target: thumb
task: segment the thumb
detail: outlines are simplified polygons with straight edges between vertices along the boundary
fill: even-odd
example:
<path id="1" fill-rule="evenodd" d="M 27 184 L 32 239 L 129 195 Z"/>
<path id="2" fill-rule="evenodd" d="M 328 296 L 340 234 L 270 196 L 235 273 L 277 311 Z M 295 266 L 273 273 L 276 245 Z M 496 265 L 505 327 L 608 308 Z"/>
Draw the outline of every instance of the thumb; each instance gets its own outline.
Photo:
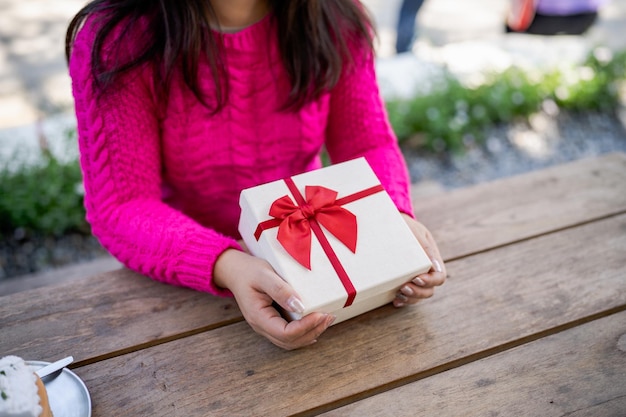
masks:
<path id="1" fill-rule="evenodd" d="M 283 308 L 287 311 L 301 315 L 304 313 L 305 307 L 299 296 L 291 286 L 276 274 L 274 274 L 274 279 L 264 281 L 260 289 L 264 292 Z"/>

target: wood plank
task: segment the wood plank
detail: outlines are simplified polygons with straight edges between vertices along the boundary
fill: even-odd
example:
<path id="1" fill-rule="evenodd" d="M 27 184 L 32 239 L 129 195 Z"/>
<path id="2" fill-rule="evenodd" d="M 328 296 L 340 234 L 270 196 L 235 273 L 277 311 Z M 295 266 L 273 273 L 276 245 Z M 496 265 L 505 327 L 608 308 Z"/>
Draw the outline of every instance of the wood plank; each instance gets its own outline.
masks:
<path id="1" fill-rule="evenodd" d="M 433 234 L 445 259 L 453 259 L 473 253 L 583 222 L 626 211 L 626 154 L 616 153 L 599 158 L 586 159 L 538 171 L 474 186 L 414 202 L 416 213 Z"/>
<path id="2" fill-rule="evenodd" d="M 413 308 L 397 310 L 387 306 L 333 327 L 312 347 L 293 352 L 282 351 L 252 332 L 245 322 L 232 325 L 76 369 L 91 391 L 95 406 L 95 416 L 118 415 L 184 416 L 189 415 L 312 415 L 421 378 L 428 374 L 456 367 L 461 361 L 469 362 L 559 330 L 571 323 L 626 308 L 626 214 L 454 261 L 449 264 L 450 279 L 437 296 Z"/>
<path id="3" fill-rule="evenodd" d="M 81 280 L 27 291 L 0 298 L 0 351 L 3 355 L 18 354 L 26 359 L 50 361 L 69 355 L 75 356 L 75 365 L 93 361 L 102 356 L 112 356 L 141 346 L 159 343 L 181 335 L 204 330 L 242 320 L 240 312 L 233 299 L 216 297 L 202 293 L 159 283 L 126 269 L 121 269 Z"/>
<path id="4" fill-rule="evenodd" d="M 60 283 L 82 279 L 86 277 L 116 270 L 124 266 L 112 256 L 104 256 L 99 258 L 62 267 L 56 268 L 43 272 L 30 274 L 3 280 L 0 280 L 0 296 L 5 296 L 24 291 Z"/>
<path id="5" fill-rule="evenodd" d="M 536 341 L 482 360 L 466 365 L 323 414 L 327 417 L 338 416 L 347 417 L 404 415 L 443 416 L 595 416 L 624 416 L 626 412 L 626 312 L 621 312 Z"/>

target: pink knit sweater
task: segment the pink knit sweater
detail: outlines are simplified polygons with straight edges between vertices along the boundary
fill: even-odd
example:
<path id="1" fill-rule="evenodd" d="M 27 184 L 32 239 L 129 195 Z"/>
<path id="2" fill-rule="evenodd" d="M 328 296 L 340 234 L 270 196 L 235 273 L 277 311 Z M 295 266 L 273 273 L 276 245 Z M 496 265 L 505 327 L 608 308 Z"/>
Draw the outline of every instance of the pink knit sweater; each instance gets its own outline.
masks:
<path id="1" fill-rule="evenodd" d="M 241 189 L 297 174 L 320 167 L 319 153 L 324 144 L 334 163 L 364 155 L 400 210 L 412 214 L 407 170 L 385 112 L 376 82 L 373 57 L 344 73 L 338 85 L 330 92 L 296 112 L 280 111 L 291 88 L 279 54 L 272 18 L 268 17 L 238 33 L 224 35 L 228 70 L 230 79 L 228 104 L 214 117 L 184 85 L 181 77 L 175 77 L 166 103 L 157 104 L 150 71 L 144 67 L 124 76 L 119 87 L 96 101 L 96 91 L 90 69 L 90 56 L 94 30 L 89 20 L 77 37 L 70 61 L 84 180 L 87 218 L 102 245 L 129 268 L 159 281 L 220 295 L 230 294 L 212 284 L 212 272 L 217 257 L 228 248 L 239 248 L 237 227 L 239 212 L 238 199 Z M 201 88 L 210 97 L 214 87 L 207 63 L 201 61 Z"/>

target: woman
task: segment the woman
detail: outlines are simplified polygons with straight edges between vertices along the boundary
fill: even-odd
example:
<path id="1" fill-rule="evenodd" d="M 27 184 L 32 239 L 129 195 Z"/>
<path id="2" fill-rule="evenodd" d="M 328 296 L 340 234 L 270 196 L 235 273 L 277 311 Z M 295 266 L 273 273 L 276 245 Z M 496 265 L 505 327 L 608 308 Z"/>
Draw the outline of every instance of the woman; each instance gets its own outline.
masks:
<path id="1" fill-rule="evenodd" d="M 273 301 L 292 312 L 304 309 L 298 295 L 262 260 L 248 254 L 237 239 L 238 197 L 242 189 L 320 167 L 319 153 L 324 146 L 334 163 L 365 156 L 431 258 L 436 269 L 405 284 L 393 304 L 399 307 L 432 296 L 435 286 L 443 284 L 446 275 L 438 249 L 426 227 L 412 218 L 407 171 L 385 113 L 375 80 L 370 25 L 360 5 L 350 0 L 159 0 L 92 0 L 70 23 L 66 46 L 75 100 L 88 222 L 104 247 L 131 269 L 160 281 L 222 296 L 234 295 L 244 316 L 253 329 L 280 347 L 292 349 L 312 344 L 331 323 L 334 317 L 316 312 L 288 324 L 272 306 Z"/>

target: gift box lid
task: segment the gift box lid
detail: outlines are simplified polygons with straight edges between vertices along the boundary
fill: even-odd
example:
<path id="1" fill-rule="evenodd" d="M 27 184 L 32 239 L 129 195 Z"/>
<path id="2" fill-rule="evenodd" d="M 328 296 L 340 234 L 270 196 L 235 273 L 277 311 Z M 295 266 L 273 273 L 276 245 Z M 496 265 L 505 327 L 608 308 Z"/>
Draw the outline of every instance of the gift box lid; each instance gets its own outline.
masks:
<path id="1" fill-rule="evenodd" d="M 356 216 L 357 222 L 356 249 L 354 253 L 323 226 L 321 230 L 340 262 L 356 292 L 355 303 L 398 288 L 413 277 L 430 269 L 430 261 L 387 193 L 383 190 L 357 199 L 341 206 Z M 278 227 L 264 229 L 257 240 L 254 235 L 259 224 L 272 218 L 269 214 L 271 205 L 278 199 L 286 195 L 297 201 L 284 180 L 280 180 L 243 190 L 240 197 L 241 215 L 239 226 L 240 233 L 251 253 L 267 260 L 281 277 L 291 284 L 300 296 L 306 308 L 305 314 L 315 311 L 331 313 L 345 307 L 348 291 L 315 234 L 311 236 L 310 255 L 310 270 L 294 259 L 277 240 Z M 380 182 L 363 157 L 350 161 L 291 177 L 293 183 L 299 192 L 304 196 L 306 186 L 321 186 L 337 191 L 339 199 L 376 186 L 380 186 Z"/>

